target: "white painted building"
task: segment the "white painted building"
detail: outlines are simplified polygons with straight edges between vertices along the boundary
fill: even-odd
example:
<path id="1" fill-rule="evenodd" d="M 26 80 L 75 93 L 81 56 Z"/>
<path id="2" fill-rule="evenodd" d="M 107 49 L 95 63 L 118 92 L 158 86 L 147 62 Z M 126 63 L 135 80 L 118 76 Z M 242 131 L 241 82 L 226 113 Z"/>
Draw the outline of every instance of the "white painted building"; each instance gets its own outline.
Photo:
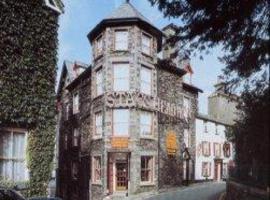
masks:
<path id="1" fill-rule="evenodd" d="M 222 179 L 227 177 L 228 171 L 228 166 L 229 162 L 233 160 L 233 145 L 226 140 L 225 130 L 227 125 L 210 118 L 211 117 L 203 115 L 198 113 L 196 120 L 196 151 L 195 174 L 195 180 L 205 180 L 206 178 L 212 180 L 216 180 L 218 181 Z"/>

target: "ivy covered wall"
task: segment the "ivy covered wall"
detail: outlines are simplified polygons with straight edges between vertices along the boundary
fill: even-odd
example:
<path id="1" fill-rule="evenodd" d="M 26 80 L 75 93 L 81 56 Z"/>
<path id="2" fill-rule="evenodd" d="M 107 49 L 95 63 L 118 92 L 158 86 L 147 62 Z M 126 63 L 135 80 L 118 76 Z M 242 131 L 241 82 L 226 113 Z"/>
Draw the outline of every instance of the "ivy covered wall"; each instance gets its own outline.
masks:
<path id="1" fill-rule="evenodd" d="M 44 0 L 1 0 L 0 3 L 0 98 L 0 127 L 15 127 L 27 128 L 29 132 L 27 151 L 27 164 L 30 171 L 30 196 L 45 195 L 47 186 L 51 173 L 54 149 L 55 135 L 55 90 L 57 51 L 58 39 L 57 41 L 58 19 L 59 14 L 53 10 L 45 6 Z"/>

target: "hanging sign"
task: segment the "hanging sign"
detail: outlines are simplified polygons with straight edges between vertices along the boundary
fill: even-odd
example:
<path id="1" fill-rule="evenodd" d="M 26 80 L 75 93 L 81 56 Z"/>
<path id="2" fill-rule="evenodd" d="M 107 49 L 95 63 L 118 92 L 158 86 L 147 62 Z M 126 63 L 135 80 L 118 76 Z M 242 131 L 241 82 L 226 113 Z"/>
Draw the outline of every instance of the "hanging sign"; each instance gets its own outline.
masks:
<path id="1" fill-rule="evenodd" d="M 167 134 L 166 142 L 167 154 L 169 155 L 173 155 L 173 157 L 176 153 L 177 149 L 177 142 L 176 133 L 173 131 L 169 131 Z"/>

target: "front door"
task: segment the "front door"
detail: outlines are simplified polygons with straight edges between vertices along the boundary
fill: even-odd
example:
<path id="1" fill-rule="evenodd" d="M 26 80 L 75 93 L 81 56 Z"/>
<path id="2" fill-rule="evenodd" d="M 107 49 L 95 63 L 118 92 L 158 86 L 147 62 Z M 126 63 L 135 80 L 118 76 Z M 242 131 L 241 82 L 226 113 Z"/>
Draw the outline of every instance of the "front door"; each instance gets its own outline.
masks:
<path id="1" fill-rule="evenodd" d="M 127 190 L 127 186 L 128 180 L 127 182 L 128 176 L 128 163 L 126 162 L 116 162 L 116 190 L 118 191 L 122 191 Z"/>
<path id="2" fill-rule="evenodd" d="M 219 181 L 221 180 L 222 174 L 222 161 L 220 161 L 216 160 L 215 163 L 215 171 L 214 169 L 215 175 L 214 180 Z"/>

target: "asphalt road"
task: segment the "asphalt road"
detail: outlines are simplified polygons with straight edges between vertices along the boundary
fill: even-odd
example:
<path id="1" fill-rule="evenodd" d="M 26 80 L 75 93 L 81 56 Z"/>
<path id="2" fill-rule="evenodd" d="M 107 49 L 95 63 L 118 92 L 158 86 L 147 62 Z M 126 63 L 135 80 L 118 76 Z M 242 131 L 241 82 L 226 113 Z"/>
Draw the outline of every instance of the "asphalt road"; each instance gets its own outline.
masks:
<path id="1" fill-rule="evenodd" d="M 197 184 L 180 190 L 169 192 L 163 193 L 149 198 L 146 200 L 219 200 L 220 195 L 224 192 L 225 192 L 226 184 L 223 182 L 215 182 L 211 183 Z"/>

